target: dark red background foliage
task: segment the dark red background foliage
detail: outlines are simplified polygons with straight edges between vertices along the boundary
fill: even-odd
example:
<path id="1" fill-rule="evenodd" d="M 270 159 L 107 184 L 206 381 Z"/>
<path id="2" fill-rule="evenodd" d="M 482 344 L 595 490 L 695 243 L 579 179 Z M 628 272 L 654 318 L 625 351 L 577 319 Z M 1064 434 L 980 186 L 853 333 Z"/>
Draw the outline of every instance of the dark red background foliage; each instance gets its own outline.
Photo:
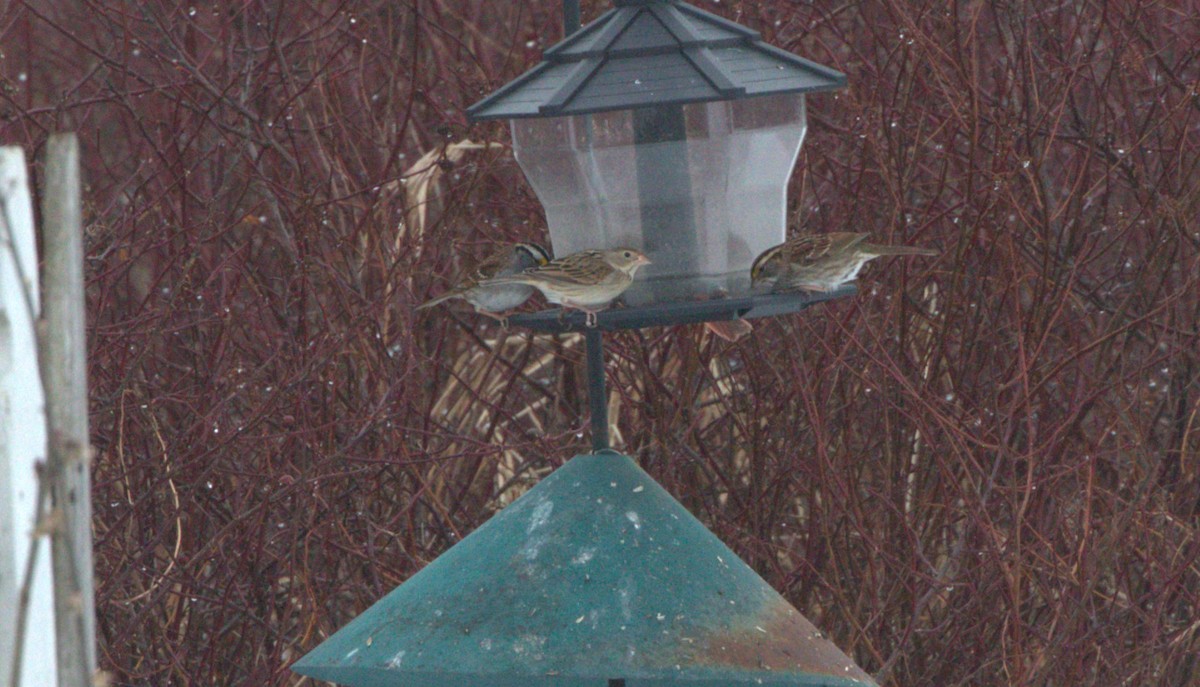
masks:
<path id="1" fill-rule="evenodd" d="M 1200 330 L 1200 22 L 1188 3 L 894 0 L 808 3 L 748 0 L 698 4 L 761 31 L 770 42 L 846 72 L 850 89 L 811 98 L 812 128 L 791 186 L 791 203 L 810 230 L 870 230 L 880 241 L 938 247 L 940 258 L 885 262 L 865 274 L 861 296 L 756 326 L 755 334 L 731 346 L 692 326 L 611 337 L 612 406 L 619 444 L 884 685 L 1195 685 L 1200 679 Z M 9 2 L 0 13 L 0 139 L 38 153 L 50 131 L 79 131 L 84 153 L 99 627 L 103 666 L 123 685 L 298 685 L 287 666 L 586 444 L 580 341 L 509 333 L 453 309 L 414 313 L 413 305 L 442 290 L 465 254 L 498 240 L 542 237 L 541 209 L 507 150 L 440 149 L 463 140 L 506 142 L 503 124 L 466 127 L 464 108 L 526 69 L 561 35 L 558 1 L 404 0 L 177 3 L 158 0 Z M 609 3 L 584 2 L 585 21 Z"/>

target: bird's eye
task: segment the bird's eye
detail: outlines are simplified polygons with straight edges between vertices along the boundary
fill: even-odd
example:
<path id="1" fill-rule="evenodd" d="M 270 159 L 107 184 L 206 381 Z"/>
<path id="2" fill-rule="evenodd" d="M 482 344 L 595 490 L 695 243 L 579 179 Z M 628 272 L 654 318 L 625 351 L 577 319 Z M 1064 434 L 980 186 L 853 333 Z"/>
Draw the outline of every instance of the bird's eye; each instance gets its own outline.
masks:
<path id="1" fill-rule="evenodd" d="M 627 258 L 632 258 L 632 253 L 629 251 L 625 251 L 624 253 L 624 257 Z"/>

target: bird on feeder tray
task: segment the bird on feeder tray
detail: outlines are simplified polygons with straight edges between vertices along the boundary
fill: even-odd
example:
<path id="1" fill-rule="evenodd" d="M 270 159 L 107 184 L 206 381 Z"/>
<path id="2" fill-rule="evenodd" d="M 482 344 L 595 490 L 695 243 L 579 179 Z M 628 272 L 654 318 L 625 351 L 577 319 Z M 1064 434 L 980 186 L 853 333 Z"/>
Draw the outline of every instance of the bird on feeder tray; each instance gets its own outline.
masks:
<path id="1" fill-rule="evenodd" d="M 541 291 L 548 302 L 585 312 L 587 326 L 596 327 L 596 313 L 604 309 L 630 286 L 638 269 L 651 262 L 643 253 L 631 248 L 617 248 L 606 250 L 587 250 L 574 253 L 510 276 L 499 276 L 485 281 L 480 285 L 529 285 Z"/>
<path id="2" fill-rule="evenodd" d="M 517 274 L 529 268 L 545 265 L 551 260 L 550 254 L 539 245 L 531 243 L 508 244 L 491 254 L 474 268 L 469 270 L 449 291 L 418 306 L 417 310 L 426 309 L 452 299 L 461 298 L 471 304 L 478 313 L 494 318 L 506 325 L 508 312 L 523 304 L 534 292 L 533 287 L 522 283 L 498 284 L 486 283 L 492 278 Z"/>
<path id="3" fill-rule="evenodd" d="M 756 258 L 751 268 L 752 290 L 765 293 L 827 292 L 853 281 L 866 263 L 878 257 L 909 255 L 933 256 L 939 254 L 936 250 L 907 246 L 889 246 L 865 243 L 868 233 L 835 232 L 824 234 L 801 234 L 765 251 Z"/>

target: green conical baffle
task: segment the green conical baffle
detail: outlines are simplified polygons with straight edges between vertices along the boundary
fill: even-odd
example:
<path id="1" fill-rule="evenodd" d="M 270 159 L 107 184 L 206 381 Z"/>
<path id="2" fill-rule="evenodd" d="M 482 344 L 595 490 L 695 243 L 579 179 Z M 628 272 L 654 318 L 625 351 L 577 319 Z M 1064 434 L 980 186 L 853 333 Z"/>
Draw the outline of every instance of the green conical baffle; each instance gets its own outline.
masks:
<path id="1" fill-rule="evenodd" d="M 626 456 L 604 452 L 576 457 L 297 662 L 292 669 L 300 674 L 353 687 L 598 687 L 778 685 L 839 686 L 874 684 L 853 662 Z"/>

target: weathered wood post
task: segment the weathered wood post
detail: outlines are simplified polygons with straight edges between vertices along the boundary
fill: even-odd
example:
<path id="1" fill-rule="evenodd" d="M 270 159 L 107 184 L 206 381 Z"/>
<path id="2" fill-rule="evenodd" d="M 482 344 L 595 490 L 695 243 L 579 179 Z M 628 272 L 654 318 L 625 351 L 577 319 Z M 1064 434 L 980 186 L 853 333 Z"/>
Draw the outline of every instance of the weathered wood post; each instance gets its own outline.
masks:
<path id="1" fill-rule="evenodd" d="M 94 593 L 91 518 L 82 229 L 78 138 L 73 134 L 51 135 L 46 147 L 42 209 L 44 268 L 42 278 L 43 314 L 40 332 L 41 374 L 46 396 L 47 433 L 47 477 L 50 482 L 56 526 L 51 534 L 59 687 L 91 687 L 96 665 Z"/>

